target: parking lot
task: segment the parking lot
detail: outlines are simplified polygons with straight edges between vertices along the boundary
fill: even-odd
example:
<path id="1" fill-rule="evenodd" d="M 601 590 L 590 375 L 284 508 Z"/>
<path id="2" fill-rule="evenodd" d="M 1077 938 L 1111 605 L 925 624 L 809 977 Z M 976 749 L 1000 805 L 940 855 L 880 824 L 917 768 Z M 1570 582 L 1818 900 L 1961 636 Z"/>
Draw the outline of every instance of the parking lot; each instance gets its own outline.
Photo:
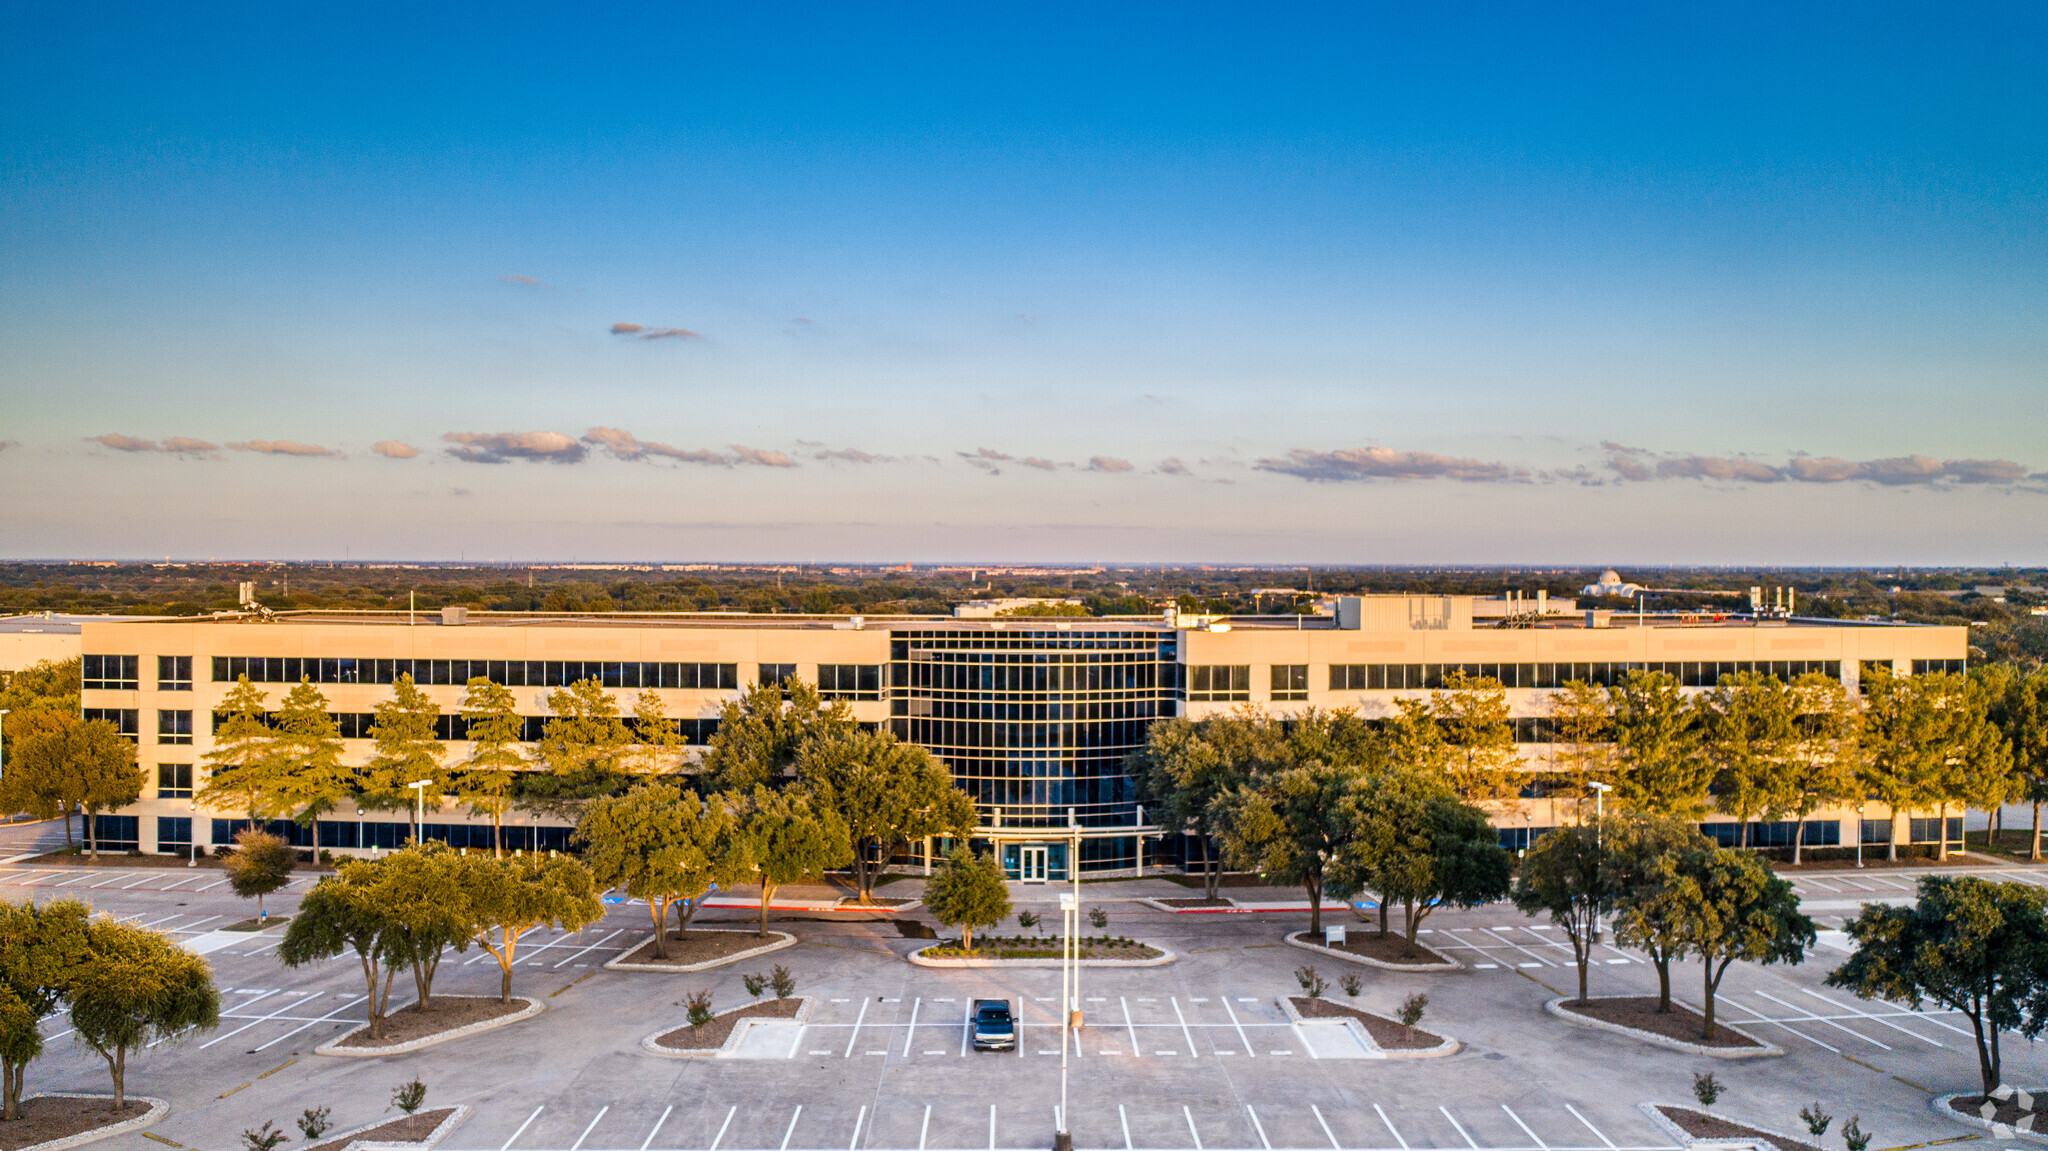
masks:
<path id="1" fill-rule="evenodd" d="M 647 938 L 645 908 L 622 902 L 583 933 L 536 932 L 522 948 L 514 989 L 547 1005 L 541 1018 L 404 1057 L 337 1060 L 311 1049 L 363 1021 L 360 968 L 343 959 L 293 971 L 276 962 L 277 929 L 256 936 L 215 930 L 252 912 L 207 868 L 0 869 L 6 897 L 77 895 L 120 917 L 169 932 L 208 955 L 224 993 L 223 1025 L 140 1054 L 130 1065 L 130 1091 L 171 1098 L 174 1112 L 151 1133 L 187 1148 L 227 1148 L 240 1130 L 326 1104 L 340 1127 L 391 1117 L 390 1089 L 416 1074 L 429 1084 L 428 1107 L 466 1102 L 475 1111 L 446 1144 L 451 1151 L 778 1151 L 1049 1147 L 1060 1097 L 1057 969 L 927 970 L 901 961 L 917 945 L 880 916 L 792 915 L 777 922 L 804 942 L 767 958 L 694 974 L 605 973 L 600 965 Z M 1282 934 L 1306 926 L 1304 913 L 1176 915 L 1141 906 L 1138 885 L 1102 884 L 1083 893 L 1111 914 L 1111 932 L 1159 941 L 1182 957 L 1164 968 L 1083 971 L 1084 1027 L 1068 1059 L 1071 1124 L 1079 1147 L 1247 1151 L 1280 1148 L 1487 1151 L 1648 1151 L 1671 1143 L 1636 1107 L 1644 1101 L 1688 1102 L 1693 1071 L 1712 1069 L 1729 1088 L 1716 1111 L 1782 1131 L 1797 1131 L 1797 1108 L 1816 1097 L 1838 1116 L 1859 1115 L 1881 1149 L 1964 1133 L 1926 1112 L 1928 1093 L 1972 1087 L 1975 1061 L 1966 1023 L 1954 1016 L 1862 1001 L 1822 986 L 1821 976 L 1847 953 L 1824 942 L 1801 967 L 1731 969 L 1720 999 L 1722 1017 L 1788 1050 L 1785 1058 L 1725 1064 L 1566 1025 L 1541 1013 L 1541 1001 L 1572 988 L 1571 956 L 1556 930 L 1504 907 L 1436 913 L 1422 939 L 1470 965 L 1466 972 L 1422 975 L 1366 969 L 1358 1005 L 1388 1015 L 1413 990 L 1431 997 L 1422 1028 L 1461 1039 L 1464 1049 L 1443 1060 L 1374 1059 L 1322 1045 L 1285 1020 L 1277 998 L 1298 992 L 1292 970 L 1310 962 L 1332 981 L 1350 965 L 1282 945 Z M 784 962 L 815 1005 L 807 1026 L 766 1029 L 788 1045 L 736 1059 L 673 1060 L 642 1053 L 639 1039 L 683 1023 L 685 994 L 708 988 L 719 1010 L 747 1002 L 740 974 Z M 105 1064 L 66 1037 L 62 1018 L 51 1020 L 49 1053 L 29 1069 L 29 1090 L 106 1090 Z M 1010 997 L 1025 1027 L 1015 1052 L 972 1052 L 964 1023 L 971 998 Z M 1655 974 L 1639 955 L 1602 946 L 1594 994 L 1649 994 Z M 477 949 L 445 959 L 435 993 L 495 994 L 497 965 Z M 2048 1081 L 2048 1061 L 2029 1044 L 2008 1043 L 2009 1078 L 2021 1084 Z M 1832 873 L 1797 880 L 1814 903 L 1854 900 L 1852 882 Z M 1696 1002 L 1698 967 L 1673 970 L 1678 996 Z M 707 912 L 700 926 L 751 927 L 741 914 Z M 1888 872 L 1870 896 L 1911 889 L 1911 877 Z M 1055 891 L 1018 887 L 1018 899 L 1050 902 Z M 131 1134 L 104 1146 L 163 1149 Z M 268 904 L 287 914 L 296 900 L 282 892 Z"/>

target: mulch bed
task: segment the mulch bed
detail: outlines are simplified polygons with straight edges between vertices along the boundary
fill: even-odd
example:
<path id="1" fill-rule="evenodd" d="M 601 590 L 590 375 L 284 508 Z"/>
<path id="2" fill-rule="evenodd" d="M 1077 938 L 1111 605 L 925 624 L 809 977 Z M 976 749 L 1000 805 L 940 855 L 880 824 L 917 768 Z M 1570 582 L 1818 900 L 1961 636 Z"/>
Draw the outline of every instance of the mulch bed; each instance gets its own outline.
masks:
<path id="1" fill-rule="evenodd" d="M 1710 1047 L 1752 1048 L 1764 1045 L 1717 1022 L 1713 1039 L 1702 1039 L 1703 1016 L 1674 1001 L 1668 1013 L 1657 1013 L 1657 996 L 1634 997 L 1595 998 L 1582 1005 L 1569 998 L 1559 1005 L 1562 1010 L 1584 1017 L 1652 1033 L 1669 1038 Z"/>
<path id="2" fill-rule="evenodd" d="M 253 917 L 216 929 L 226 931 L 253 932 L 265 929 L 269 926 L 281 925 L 289 921 L 290 916 L 272 916 L 266 921 Z"/>
<path id="3" fill-rule="evenodd" d="M 1418 965 L 1444 964 L 1450 961 L 1419 942 L 1415 945 L 1415 956 L 1406 955 L 1405 937 L 1392 932 L 1383 937 L 1371 930 L 1354 934 L 1347 930 L 1345 942 L 1330 948 L 1388 963 Z M 1318 938 L 1302 932 L 1302 940 L 1321 946 L 1332 947 Z"/>
<path id="4" fill-rule="evenodd" d="M 654 939 L 649 939 L 616 962 L 622 963 L 673 966 L 686 966 L 723 958 L 748 950 L 780 942 L 776 935 L 758 936 L 754 930 L 700 930 L 684 936 L 672 931 L 666 936 L 667 954 L 665 958 L 654 956 Z"/>
<path id="5" fill-rule="evenodd" d="M 1824 1151 L 1811 1144 L 1787 1138 L 1687 1108 L 1659 1105 L 1659 1112 L 1676 1124 L 1689 1135 L 1698 1139 L 1740 1139 L 1751 1138 L 1765 1140 L 1785 1151 Z"/>
<path id="6" fill-rule="evenodd" d="M 120 1112 L 113 1111 L 111 1098 L 89 1099 L 43 1097 L 24 1101 L 22 1105 L 23 1118 L 18 1121 L 0 1123 L 0 1151 L 15 1151 L 19 1148 L 66 1137 L 137 1118 L 148 1110 L 149 1105 L 131 1098 Z"/>
<path id="7" fill-rule="evenodd" d="M 1445 1042 L 1444 1038 L 1416 1028 L 1412 1030 L 1403 1027 L 1399 1022 L 1326 1000 L 1292 996 L 1289 1001 L 1304 1018 L 1326 1018 L 1347 1017 L 1359 1020 L 1379 1047 L 1390 1050 L 1434 1048 Z"/>
<path id="8" fill-rule="evenodd" d="M 350 1143 L 361 1141 L 415 1143 L 422 1141 L 455 1110 L 451 1107 L 419 1112 L 399 1118 L 336 1140 L 332 1140 L 312 1146 L 303 1151 L 340 1151 Z"/>
<path id="9" fill-rule="evenodd" d="M 507 1005 L 495 997 L 435 995 L 431 1011 L 420 1012 L 415 1003 L 386 1016 L 383 1023 L 383 1038 L 372 1040 L 367 1028 L 352 1034 L 341 1042 L 342 1046 L 368 1048 L 383 1047 L 425 1038 L 458 1028 L 523 1011 L 531 1005 L 529 1000 L 516 997 Z"/>
<path id="10" fill-rule="evenodd" d="M 840 910 L 854 910 L 892 908 L 903 906 L 918 901 L 912 898 L 888 898 L 876 897 L 863 902 L 856 897 L 844 897 L 837 903 Z"/>
<path id="11" fill-rule="evenodd" d="M 2033 1130 L 2048 1128 L 2048 1094 L 2030 1096 L 2033 1106 L 2030 1112 L 2020 1109 L 2018 1095 L 1999 1102 L 1995 1097 L 1976 1095 L 1959 1097 L 1950 1101 L 1949 1106 L 1956 1113 L 1982 1119 L 1980 1108 L 1987 1098 L 1998 1107 L 1991 1117 L 1992 1122 L 2013 1126 L 2023 1117 L 2030 1114 L 2034 1116 Z"/>
<path id="12" fill-rule="evenodd" d="M 1234 906 L 1233 901 L 1227 898 L 1220 897 L 1212 900 L 1205 898 L 1161 898 L 1153 900 L 1153 902 L 1172 907 L 1181 908 L 1220 907 Z"/>
<path id="13" fill-rule="evenodd" d="M 793 1018 L 801 1007 L 801 1000 L 791 998 L 765 1000 L 716 1016 L 701 1028 L 685 1026 L 663 1034 L 654 1039 L 657 1045 L 677 1050 L 714 1050 L 721 1047 L 741 1020 L 749 1018 Z"/>
<path id="14" fill-rule="evenodd" d="M 1059 937 L 978 937 L 972 953 L 962 952 L 958 938 L 943 940 L 923 953 L 928 958 L 1025 959 L 1058 959 L 1063 957 L 1063 948 Z M 1164 953 L 1157 949 L 1135 941 L 1085 942 L 1079 949 L 1080 959 L 1137 960 L 1156 958 Z"/>

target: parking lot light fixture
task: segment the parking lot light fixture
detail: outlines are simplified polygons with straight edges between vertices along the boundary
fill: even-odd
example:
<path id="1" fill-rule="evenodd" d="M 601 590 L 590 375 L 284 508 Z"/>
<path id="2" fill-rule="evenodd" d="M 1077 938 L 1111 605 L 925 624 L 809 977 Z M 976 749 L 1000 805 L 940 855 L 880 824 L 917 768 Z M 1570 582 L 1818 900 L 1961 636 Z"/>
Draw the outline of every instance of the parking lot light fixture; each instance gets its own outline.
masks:
<path id="1" fill-rule="evenodd" d="M 423 822 L 423 801 L 425 788 L 431 785 L 433 781 L 429 779 L 423 779 L 406 785 L 416 793 L 416 813 L 413 840 L 414 846 L 419 846 L 421 841 L 421 826 Z"/>

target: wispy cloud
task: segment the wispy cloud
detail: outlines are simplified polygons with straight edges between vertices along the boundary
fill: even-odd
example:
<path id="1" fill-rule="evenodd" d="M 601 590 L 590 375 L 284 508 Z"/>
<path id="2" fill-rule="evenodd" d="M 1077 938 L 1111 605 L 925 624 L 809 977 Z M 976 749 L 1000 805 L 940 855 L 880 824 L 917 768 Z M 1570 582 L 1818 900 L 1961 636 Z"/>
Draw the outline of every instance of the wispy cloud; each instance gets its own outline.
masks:
<path id="1" fill-rule="evenodd" d="M 1670 478 L 1696 478 L 1767 483 L 1781 481 L 1784 477 L 1778 470 L 1769 465 L 1747 459 L 1690 455 L 1657 461 L 1656 469 L 1658 476 Z"/>
<path id="2" fill-rule="evenodd" d="M 403 442 L 394 440 L 382 440 L 372 444 L 371 451 L 381 456 L 392 459 L 412 459 L 420 454 L 419 449 Z"/>
<path id="3" fill-rule="evenodd" d="M 747 465 L 786 468 L 798 466 L 785 453 L 734 445 L 726 452 L 704 449 L 683 449 L 659 442 L 641 440 L 623 429 L 594 426 L 586 432 L 582 442 L 597 446 L 616 459 L 632 461 L 659 458 L 680 462 L 720 466 Z"/>
<path id="4" fill-rule="evenodd" d="M 231 442 L 226 445 L 229 449 L 240 452 L 303 457 L 327 457 L 340 458 L 343 454 L 337 450 L 285 440 L 251 440 L 238 442 Z"/>
<path id="5" fill-rule="evenodd" d="M 611 325 L 609 330 L 612 335 L 627 336 L 645 340 L 670 339 L 700 339 L 704 338 L 700 333 L 680 327 L 648 327 L 637 323 L 619 322 Z"/>
<path id="6" fill-rule="evenodd" d="M 573 464 L 585 458 L 586 448 L 574 438 L 557 432 L 536 431 L 523 433 L 498 433 L 494 434 L 455 432 L 445 433 L 442 439 L 451 445 L 447 450 L 449 455 L 465 462 L 499 464 L 519 459 Z"/>
<path id="7" fill-rule="evenodd" d="M 1120 473 L 1134 470 L 1134 466 L 1130 461 L 1113 457 L 1101 456 L 1093 456 L 1090 460 L 1085 470 L 1092 472 L 1109 473 Z"/>
<path id="8" fill-rule="evenodd" d="M 873 454 L 854 448 L 819 450 L 811 453 L 812 458 L 822 461 L 839 461 L 857 464 L 873 464 L 895 462 L 897 457 Z"/>
<path id="9" fill-rule="evenodd" d="M 797 466 L 786 454 L 778 451 L 755 449 L 739 445 L 730 445 L 736 462 L 749 465 L 780 468 L 791 468 Z"/>
<path id="10" fill-rule="evenodd" d="M 1161 474 L 1183 476 L 1192 474 L 1189 468 L 1177 457 L 1168 457 L 1157 464 L 1155 470 Z"/>
<path id="11" fill-rule="evenodd" d="M 1368 447 L 1324 452 L 1293 448 L 1285 458 L 1262 458 L 1253 465 L 1259 470 L 1289 475 L 1316 482 L 1340 482 L 1382 479 L 1401 480 L 1449 479 L 1465 482 L 1530 482 L 1532 472 L 1497 462 L 1444 456 L 1429 452 L 1396 450 L 1384 447 Z"/>
<path id="12" fill-rule="evenodd" d="M 551 287 L 553 286 L 535 277 L 516 273 L 514 274 L 500 274 L 497 279 L 506 283 L 522 286 L 543 287 Z"/>
<path id="13" fill-rule="evenodd" d="M 2014 484 L 2028 478 L 2028 468 L 2014 461 L 1998 459 L 1971 459 L 1943 460 L 1920 454 L 1858 461 L 1839 457 L 1794 456 L 1781 466 L 1747 458 L 1692 455 L 1660 456 L 1642 449 L 1603 442 L 1609 454 L 1607 465 L 1621 480 L 1639 482 L 1657 479 L 1700 479 L 1755 483 L 1796 482 L 1826 484 L 1860 481 L 1893 487 L 1927 485 L 1943 482 L 1978 485 Z"/>
<path id="14" fill-rule="evenodd" d="M 160 442 L 117 433 L 88 437 L 92 441 L 115 450 L 132 453 L 158 452 L 194 458 L 218 458 L 219 445 L 195 438 L 179 436 L 168 437 Z"/>

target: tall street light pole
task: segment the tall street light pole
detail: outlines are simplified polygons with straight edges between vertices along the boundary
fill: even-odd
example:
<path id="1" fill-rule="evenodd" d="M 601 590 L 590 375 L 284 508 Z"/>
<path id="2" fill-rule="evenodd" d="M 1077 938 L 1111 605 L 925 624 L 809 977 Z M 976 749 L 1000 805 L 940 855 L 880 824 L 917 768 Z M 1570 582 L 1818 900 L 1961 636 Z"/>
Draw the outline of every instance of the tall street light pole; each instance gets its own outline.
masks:
<path id="1" fill-rule="evenodd" d="M 4 730 L 0 730 L 0 778 L 4 778 Z M 0 721 L 4 721 L 4 716 L 11 713 L 9 709 L 0 709 Z"/>
<path id="2" fill-rule="evenodd" d="M 1598 865 L 1604 868 L 1604 796 L 1611 789 L 1611 785 L 1598 781 L 1594 781 L 1589 784 L 1596 794 L 1596 858 Z M 1592 939 L 1592 943 L 1599 943 L 1602 935 L 1596 910 Z"/>
<path id="3" fill-rule="evenodd" d="M 432 779 L 423 779 L 406 785 L 416 793 L 416 813 L 413 840 L 414 847 L 421 846 L 421 825 L 423 821 L 423 805 L 424 789 L 432 784 Z"/>
<path id="4" fill-rule="evenodd" d="M 1077 893 L 1062 892 L 1059 898 L 1062 915 L 1062 1017 L 1060 1102 L 1055 1140 L 1055 1151 L 1072 1151 L 1072 1138 L 1068 1120 L 1068 1079 L 1070 1047 L 1069 1036 L 1074 1004 L 1069 997 L 1078 945 L 1079 898 Z M 1017 1039 L 1021 1047 L 1021 1034 Z"/>

